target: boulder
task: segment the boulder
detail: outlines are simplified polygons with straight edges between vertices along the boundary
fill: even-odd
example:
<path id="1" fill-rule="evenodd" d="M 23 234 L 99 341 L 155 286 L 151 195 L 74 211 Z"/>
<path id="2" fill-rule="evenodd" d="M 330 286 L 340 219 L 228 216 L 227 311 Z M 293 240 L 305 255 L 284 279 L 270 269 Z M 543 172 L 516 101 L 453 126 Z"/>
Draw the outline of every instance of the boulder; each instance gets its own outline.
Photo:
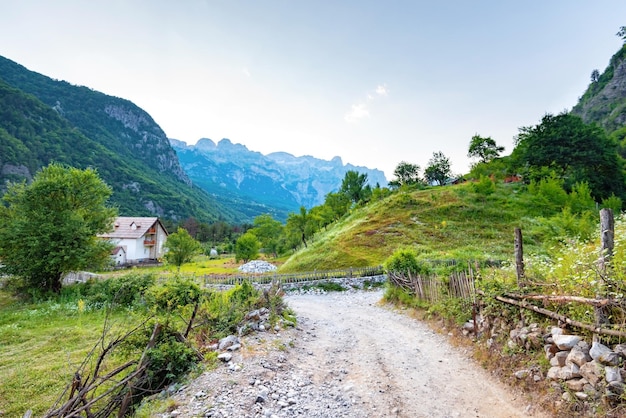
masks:
<path id="1" fill-rule="evenodd" d="M 553 340 L 555 345 L 561 350 L 570 350 L 582 339 L 580 336 L 570 335 L 564 335 L 553 335 Z"/>
<path id="2" fill-rule="evenodd" d="M 602 344 L 597 342 L 593 342 L 589 353 L 592 359 L 604 365 L 611 366 L 615 366 L 619 364 L 619 360 L 620 356 L 615 352 L 608 347 Z"/>

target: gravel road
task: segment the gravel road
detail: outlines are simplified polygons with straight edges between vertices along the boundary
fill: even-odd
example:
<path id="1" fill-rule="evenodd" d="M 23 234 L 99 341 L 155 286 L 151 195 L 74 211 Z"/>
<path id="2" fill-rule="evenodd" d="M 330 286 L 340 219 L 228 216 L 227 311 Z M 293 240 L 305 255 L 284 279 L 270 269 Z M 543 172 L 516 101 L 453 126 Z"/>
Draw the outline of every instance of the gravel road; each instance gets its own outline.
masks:
<path id="1" fill-rule="evenodd" d="M 172 396 L 177 407 L 161 417 L 329 417 L 362 418 L 369 417 L 488 417 L 492 418 L 543 416 L 514 397 L 487 373 L 427 326 L 390 308 L 379 304 L 383 293 L 376 291 L 331 293 L 320 295 L 289 295 L 284 300 L 297 312 L 298 328 L 257 334 L 242 339 L 242 349 L 233 353 L 231 362 L 201 376 Z"/>

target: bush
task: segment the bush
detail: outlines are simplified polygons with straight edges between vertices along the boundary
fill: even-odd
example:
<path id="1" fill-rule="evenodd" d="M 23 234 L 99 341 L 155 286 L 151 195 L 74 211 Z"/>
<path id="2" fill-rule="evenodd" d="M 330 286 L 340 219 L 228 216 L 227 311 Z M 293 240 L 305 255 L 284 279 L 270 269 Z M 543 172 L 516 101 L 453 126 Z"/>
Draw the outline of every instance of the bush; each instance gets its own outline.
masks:
<path id="1" fill-rule="evenodd" d="M 416 251 L 409 248 L 403 248 L 395 251 L 384 263 L 384 267 L 387 272 L 395 272 L 400 274 L 421 275 L 426 275 L 431 273 L 431 269 L 427 264 L 418 262 Z"/>
<path id="2" fill-rule="evenodd" d="M 200 300 L 201 290 L 197 283 L 189 279 L 176 276 L 171 280 L 165 281 L 164 283 L 152 286 L 147 292 L 146 297 L 149 305 L 155 309 L 167 312 L 189 305 L 196 303 Z"/>
<path id="3" fill-rule="evenodd" d="M 141 275 L 136 273 L 131 273 L 120 277 L 94 281 L 85 284 L 84 293 L 88 303 L 97 306 L 114 304 L 125 307 L 132 307 L 142 303 L 145 293 L 156 281 L 155 276 L 150 274 Z"/>

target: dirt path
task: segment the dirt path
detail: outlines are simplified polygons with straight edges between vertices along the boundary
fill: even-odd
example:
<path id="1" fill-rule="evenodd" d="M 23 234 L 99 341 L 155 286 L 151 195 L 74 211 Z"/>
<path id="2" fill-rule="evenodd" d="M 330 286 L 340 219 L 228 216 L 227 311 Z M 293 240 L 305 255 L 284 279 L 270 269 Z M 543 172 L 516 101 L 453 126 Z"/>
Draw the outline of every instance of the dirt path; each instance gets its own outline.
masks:
<path id="1" fill-rule="evenodd" d="M 294 295 L 284 298 L 288 305 L 296 311 L 298 327 L 251 334 L 241 339 L 241 349 L 233 352 L 231 361 L 206 372 L 172 395 L 174 407 L 169 412 L 155 415 L 162 418 L 185 417 L 240 418 L 288 418 L 293 417 L 316 418 L 469 418 L 542 417 L 538 412 L 531 413 L 527 404 L 514 397 L 488 374 L 457 349 L 448 344 L 445 338 L 418 321 L 379 304 L 382 291 L 330 293 L 321 295 Z"/>
<path id="2" fill-rule="evenodd" d="M 289 296 L 286 300 L 296 312 L 302 328 L 312 333 L 312 337 L 304 343 L 310 355 L 296 367 L 312 370 L 316 381 L 323 381 L 329 378 L 329 374 L 338 369 L 346 369 L 345 383 L 352 386 L 366 410 L 372 411 L 370 416 L 426 417 L 521 417 L 530 416 L 529 412 L 488 374 L 447 343 L 444 337 L 435 333 L 424 324 L 379 305 L 382 292 L 363 293 L 333 293 L 318 296 L 310 295 Z M 376 410 L 386 412 L 377 415 Z"/>

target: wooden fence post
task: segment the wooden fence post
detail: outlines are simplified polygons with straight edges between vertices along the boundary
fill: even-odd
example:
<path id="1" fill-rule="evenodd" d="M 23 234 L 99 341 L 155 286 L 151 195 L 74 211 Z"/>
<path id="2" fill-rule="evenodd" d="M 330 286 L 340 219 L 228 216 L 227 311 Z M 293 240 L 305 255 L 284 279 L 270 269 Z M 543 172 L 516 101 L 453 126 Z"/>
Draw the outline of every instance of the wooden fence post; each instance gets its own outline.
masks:
<path id="1" fill-rule="evenodd" d="M 600 217 L 601 251 L 598 263 L 600 278 L 599 285 L 599 289 L 596 294 L 596 298 L 606 297 L 606 280 L 608 273 L 608 265 L 613 254 L 614 244 L 614 221 L 613 210 L 606 208 L 600 209 Z M 605 314 L 603 307 L 595 306 L 594 311 L 595 321 L 598 328 L 607 323 L 608 319 Z M 594 333 L 592 341 L 599 341 L 599 335 Z"/>
<path id="2" fill-rule="evenodd" d="M 522 232 L 520 228 L 515 228 L 515 239 L 514 243 L 515 251 L 516 269 L 517 277 L 517 283 L 519 288 L 523 288 L 525 285 L 525 274 L 524 270 L 523 249 Z"/>

